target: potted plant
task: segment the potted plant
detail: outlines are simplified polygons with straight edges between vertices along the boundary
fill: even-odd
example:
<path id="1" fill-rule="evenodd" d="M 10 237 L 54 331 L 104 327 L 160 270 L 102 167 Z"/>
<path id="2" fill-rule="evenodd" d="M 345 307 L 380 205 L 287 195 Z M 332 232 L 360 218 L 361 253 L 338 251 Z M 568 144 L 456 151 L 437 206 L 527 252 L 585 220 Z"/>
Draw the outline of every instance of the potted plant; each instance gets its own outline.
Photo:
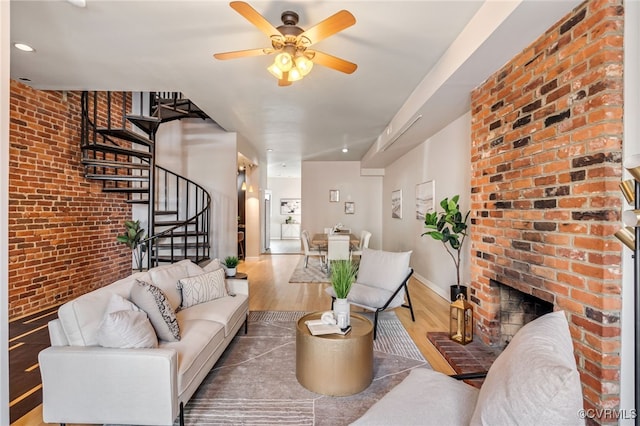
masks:
<path id="1" fill-rule="evenodd" d="M 145 237 L 144 234 L 145 230 L 141 228 L 139 220 L 134 221 L 125 221 L 125 225 L 126 233 L 117 236 L 117 241 L 126 244 L 133 252 L 134 259 L 139 270 L 142 271 L 143 265 L 142 265 L 145 252 L 147 248 L 146 242 L 143 241 Z"/>
<path id="2" fill-rule="evenodd" d="M 445 249 L 452 259 L 456 269 L 456 284 L 451 286 L 451 300 L 455 301 L 460 293 L 466 295 L 466 286 L 461 286 L 460 279 L 461 250 L 465 239 L 467 235 L 469 211 L 463 216 L 458 203 L 459 195 L 455 195 L 451 199 L 445 198 L 440 202 L 443 212 L 434 212 L 426 214 L 425 219 L 425 228 L 428 230 L 421 235 L 429 235 L 435 240 L 441 241 Z"/>
<path id="3" fill-rule="evenodd" d="M 334 303 L 334 311 L 338 324 L 341 328 L 345 328 L 350 325 L 350 307 L 347 298 L 349 292 L 357 274 L 358 268 L 351 260 L 338 260 L 331 263 L 331 283 L 337 298 Z"/>
<path id="4" fill-rule="evenodd" d="M 239 258 L 236 256 L 226 256 L 222 263 L 225 267 L 226 271 L 226 276 L 231 277 L 236 275 L 236 270 L 237 266 L 239 263 Z"/>

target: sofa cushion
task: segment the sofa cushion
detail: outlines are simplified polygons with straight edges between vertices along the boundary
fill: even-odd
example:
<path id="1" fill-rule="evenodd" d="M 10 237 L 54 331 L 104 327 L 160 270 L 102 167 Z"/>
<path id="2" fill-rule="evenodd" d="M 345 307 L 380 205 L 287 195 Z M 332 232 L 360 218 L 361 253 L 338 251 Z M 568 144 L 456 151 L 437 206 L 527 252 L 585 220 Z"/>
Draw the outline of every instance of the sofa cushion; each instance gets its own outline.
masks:
<path id="1" fill-rule="evenodd" d="M 143 311 L 121 310 L 106 315 L 98 331 L 98 344 L 103 347 L 116 348 L 153 348 L 158 346 L 158 342 L 156 334 L 147 316 Z"/>
<path id="2" fill-rule="evenodd" d="M 410 258 L 412 251 L 404 252 L 390 252 L 365 248 L 363 251 L 360 262 L 359 270 L 356 282 L 385 289 L 392 292 L 396 290 L 399 284 L 402 282 L 409 272 L 409 268 Z"/>
<path id="3" fill-rule="evenodd" d="M 70 346 L 91 346 L 98 345 L 97 336 L 97 332 L 104 316 L 104 313 L 111 299 L 112 294 L 117 294 L 125 298 L 129 298 L 131 290 L 135 285 L 136 279 L 149 280 L 150 278 L 148 272 L 137 272 L 132 275 L 117 281 L 109 285 L 80 296 L 62 305 L 58 311 L 58 316 Z"/>
<path id="4" fill-rule="evenodd" d="M 160 342 L 159 348 L 170 348 L 176 350 L 178 355 L 178 364 L 177 381 L 178 393 L 181 394 L 193 381 L 199 375 L 201 368 L 207 368 L 207 360 L 214 356 L 220 356 L 216 354 L 216 350 L 224 341 L 224 335 L 223 325 L 219 323 L 205 320 L 196 319 L 192 320 L 181 321 L 182 337 L 179 342 Z"/>
<path id="5" fill-rule="evenodd" d="M 117 294 L 113 293 L 109 301 L 97 334 L 98 344 L 103 347 L 124 348 L 150 348 L 157 347 L 158 343 L 157 337 L 153 328 L 146 314 L 130 301 Z"/>
<path id="6" fill-rule="evenodd" d="M 478 390 L 470 385 L 429 369 L 423 368 L 417 368 L 412 370 L 408 376 L 377 402 L 361 417 L 352 424 L 360 426 L 367 425 L 432 425 L 436 426 L 447 425 L 468 425 L 478 396 Z M 499 425 L 505 423 L 493 423 Z"/>
<path id="7" fill-rule="evenodd" d="M 202 268 L 204 272 L 211 272 L 223 268 L 218 258 L 212 260 L 208 263 Z"/>
<path id="8" fill-rule="evenodd" d="M 166 341 L 175 341 L 180 340 L 180 328 L 173 309 L 162 290 L 152 284 L 138 280 L 136 285 L 131 289 L 131 300 L 148 315 L 150 321 L 159 339 Z"/>
<path id="9" fill-rule="evenodd" d="M 181 301 L 181 296 L 180 291 L 178 288 L 178 280 L 189 277 L 189 272 L 184 262 L 179 262 L 173 264 L 160 266 L 149 270 L 151 278 L 150 284 L 151 283 L 160 289 L 165 295 L 171 306 L 174 311 L 179 308 Z"/>
<path id="10" fill-rule="evenodd" d="M 579 410 L 583 408 L 583 401 L 580 377 L 576 367 L 572 341 L 564 311 L 557 311 L 543 316 L 527 324 L 519 330 L 505 349 L 493 363 L 479 393 L 477 405 L 471 421 L 472 425 L 511 424 L 530 425 L 554 424 L 563 425 L 585 424 L 578 416 Z"/>
<path id="11" fill-rule="evenodd" d="M 224 336 L 229 335 L 237 324 L 245 320 L 248 309 L 248 296 L 243 294 L 238 294 L 235 296 L 227 296 L 207 302 L 192 306 L 177 313 L 177 317 L 180 323 L 191 320 L 202 319 L 219 323 L 224 326 Z"/>
<path id="12" fill-rule="evenodd" d="M 205 273 L 192 277 L 180 279 L 178 285 L 182 295 L 180 308 L 182 309 L 222 297 L 227 296 L 227 292 L 225 284 L 225 271 L 221 268 L 212 272 Z"/>

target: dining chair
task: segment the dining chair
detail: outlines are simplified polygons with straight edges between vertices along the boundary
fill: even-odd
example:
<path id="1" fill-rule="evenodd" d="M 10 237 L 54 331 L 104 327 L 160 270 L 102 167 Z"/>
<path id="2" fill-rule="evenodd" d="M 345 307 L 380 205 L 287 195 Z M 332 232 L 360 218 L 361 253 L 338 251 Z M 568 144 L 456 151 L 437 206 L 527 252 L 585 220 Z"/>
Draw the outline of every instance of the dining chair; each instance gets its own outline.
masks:
<path id="1" fill-rule="evenodd" d="M 308 264 L 309 257 L 316 257 L 320 258 L 321 266 L 325 265 L 324 264 L 324 255 L 319 248 L 313 249 L 311 245 L 309 235 L 307 230 L 303 230 L 301 236 L 302 234 L 302 240 L 304 252 L 304 267 L 307 268 Z"/>
<path id="2" fill-rule="evenodd" d="M 324 230 L 324 234 L 330 235 L 333 234 L 333 228 L 331 227 L 325 227 Z"/>
<path id="3" fill-rule="evenodd" d="M 351 255 L 354 256 L 360 256 L 361 258 L 364 248 L 368 248 L 370 239 L 372 234 L 371 232 L 364 230 L 361 233 L 360 240 L 360 244 L 357 250 L 352 251 Z"/>
<path id="4" fill-rule="evenodd" d="M 350 235 L 344 235 L 334 234 L 328 236 L 327 255 L 327 271 L 330 275 L 331 267 L 331 262 L 337 260 L 351 260 L 350 245 Z"/>

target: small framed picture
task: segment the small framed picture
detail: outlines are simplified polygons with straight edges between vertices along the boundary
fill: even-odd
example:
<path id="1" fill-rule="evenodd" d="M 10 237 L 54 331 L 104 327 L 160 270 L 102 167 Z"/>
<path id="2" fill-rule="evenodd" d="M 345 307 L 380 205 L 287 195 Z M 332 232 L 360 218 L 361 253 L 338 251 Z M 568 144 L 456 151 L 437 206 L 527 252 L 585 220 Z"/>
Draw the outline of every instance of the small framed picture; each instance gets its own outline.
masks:
<path id="1" fill-rule="evenodd" d="M 345 214 L 355 214 L 355 203 L 353 202 L 345 202 Z"/>
<path id="2" fill-rule="evenodd" d="M 394 190 L 391 194 L 391 217 L 397 219 L 402 219 L 402 190 Z"/>
<path id="3" fill-rule="evenodd" d="M 339 190 L 330 190 L 330 202 L 339 202 Z"/>

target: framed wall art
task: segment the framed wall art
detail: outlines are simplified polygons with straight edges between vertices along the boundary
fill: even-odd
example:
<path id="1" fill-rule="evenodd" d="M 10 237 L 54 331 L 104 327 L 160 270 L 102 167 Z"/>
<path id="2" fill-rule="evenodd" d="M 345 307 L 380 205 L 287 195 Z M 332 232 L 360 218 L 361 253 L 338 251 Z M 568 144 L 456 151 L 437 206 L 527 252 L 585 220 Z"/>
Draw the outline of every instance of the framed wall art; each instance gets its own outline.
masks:
<path id="1" fill-rule="evenodd" d="M 345 214 L 355 214 L 355 203 L 353 202 L 345 202 Z"/>
<path id="2" fill-rule="evenodd" d="M 301 215 L 301 199 L 283 198 L 280 201 L 280 215 Z"/>
<path id="3" fill-rule="evenodd" d="M 391 218 L 402 219 L 402 190 L 394 190 L 391 194 Z"/>
<path id="4" fill-rule="evenodd" d="M 434 211 L 435 205 L 434 206 L 435 194 L 435 180 L 431 180 L 416 185 L 416 191 L 415 195 L 416 199 L 416 219 L 424 221 L 426 213 Z"/>

